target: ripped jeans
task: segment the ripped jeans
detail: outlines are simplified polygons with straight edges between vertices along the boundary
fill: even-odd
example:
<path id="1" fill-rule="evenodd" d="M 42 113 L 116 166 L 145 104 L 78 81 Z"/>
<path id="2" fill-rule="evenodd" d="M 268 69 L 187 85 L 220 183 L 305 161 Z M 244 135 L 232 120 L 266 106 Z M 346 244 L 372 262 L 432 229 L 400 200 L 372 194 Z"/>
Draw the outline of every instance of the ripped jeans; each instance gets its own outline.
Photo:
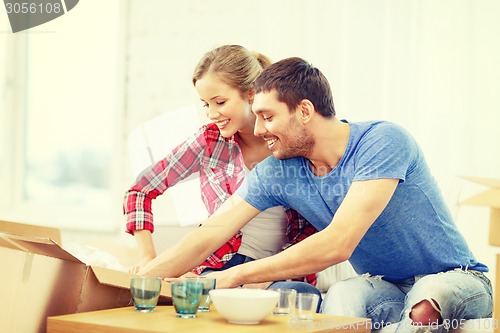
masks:
<path id="1" fill-rule="evenodd" d="M 322 303 L 321 312 L 333 315 L 370 318 L 372 322 L 371 330 L 378 330 L 390 324 L 398 324 L 395 333 L 418 332 L 445 332 L 467 319 L 488 318 L 492 316 L 492 288 L 489 279 L 481 272 L 470 270 L 464 270 L 460 268 L 442 273 L 416 276 L 398 283 L 391 283 L 382 279 L 382 277 L 366 274 L 334 283 L 329 289 Z M 424 326 L 413 324 L 410 318 L 412 307 L 424 300 L 434 302 L 441 315 L 441 322 Z"/>

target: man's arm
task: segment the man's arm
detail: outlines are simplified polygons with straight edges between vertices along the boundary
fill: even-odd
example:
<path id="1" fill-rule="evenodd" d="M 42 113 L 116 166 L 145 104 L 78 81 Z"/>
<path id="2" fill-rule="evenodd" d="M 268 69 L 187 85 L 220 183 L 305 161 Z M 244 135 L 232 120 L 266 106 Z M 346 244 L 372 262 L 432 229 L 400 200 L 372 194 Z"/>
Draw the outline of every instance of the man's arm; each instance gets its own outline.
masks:
<path id="1" fill-rule="evenodd" d="M 207 257 L 221 246 L 254 217 L 261 212 L 249 204 L 236 194 L 234 194 L 206 221 L 198 228 L 192 231 L 171 248 L 162 253 L 140 270 L 138 274 L 166 277 L 177 277 L 189 271 L 204 261 Z"/>
<path id="2" fill-rule="evenodd" d="M 233 287 L 244 284 L 281 280 L 302 276 L 320 271 L 326 268 L 349 259 L 359 242 L 376 219 L 387 205 L 395 190 L 399 179 L 378 179 L 374 180 L 353 182 L 347 194 L 328 227 L 293 246 L 275 255 L 231 268 L 227 270 L 210 274 L 216 276 L 218 288 Z"/>

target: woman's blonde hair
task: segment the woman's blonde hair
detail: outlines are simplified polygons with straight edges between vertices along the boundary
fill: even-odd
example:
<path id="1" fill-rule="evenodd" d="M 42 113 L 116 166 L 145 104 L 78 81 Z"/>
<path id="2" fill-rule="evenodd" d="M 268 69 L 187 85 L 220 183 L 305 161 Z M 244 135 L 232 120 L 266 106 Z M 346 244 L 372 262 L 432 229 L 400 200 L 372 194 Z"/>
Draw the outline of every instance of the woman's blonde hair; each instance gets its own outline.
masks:
<path id="1" fill-rule="evenodd" d="M 253 86 L 255 79 L 260 75 L 262 71 L 272 63 L 268 57 L 254 51 L 250 51 L 243 47 L 238 45 L 224 45 L 206 53 L 201 59 L 195 69 L 192 80 L 193 85 L 205 75 L 210 72 L 215 74 L 225 83 L 243 93 L 249 91 Z"/>

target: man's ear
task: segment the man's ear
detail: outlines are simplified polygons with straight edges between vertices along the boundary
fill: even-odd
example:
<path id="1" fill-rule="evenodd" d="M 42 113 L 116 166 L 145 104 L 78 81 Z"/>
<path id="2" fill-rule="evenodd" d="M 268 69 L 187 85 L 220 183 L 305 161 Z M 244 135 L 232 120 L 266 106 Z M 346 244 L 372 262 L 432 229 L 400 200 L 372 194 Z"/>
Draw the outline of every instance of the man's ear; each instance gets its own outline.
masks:
<path id="1" fill-rule="evenodd" d="M 311 101 L 307 99 L 303 99 L 299 104 L 298 109 L 299 117 L 303 124 L 306 124 L 310 122 L 312 117 L 316 111 L 315 110 L 314 106 Z"/>

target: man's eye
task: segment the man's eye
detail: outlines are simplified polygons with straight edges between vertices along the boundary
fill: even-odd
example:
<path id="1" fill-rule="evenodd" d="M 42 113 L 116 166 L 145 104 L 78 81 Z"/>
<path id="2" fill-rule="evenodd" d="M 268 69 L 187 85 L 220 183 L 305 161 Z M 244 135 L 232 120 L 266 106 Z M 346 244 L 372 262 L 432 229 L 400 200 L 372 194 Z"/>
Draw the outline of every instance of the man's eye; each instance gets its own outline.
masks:
<path id="1" fill-rule="evenodd" d="M 272 118 L 272 116 L 267 117 L 263 116 L 263 120 L 266 121 L 270 121 Z"/>

